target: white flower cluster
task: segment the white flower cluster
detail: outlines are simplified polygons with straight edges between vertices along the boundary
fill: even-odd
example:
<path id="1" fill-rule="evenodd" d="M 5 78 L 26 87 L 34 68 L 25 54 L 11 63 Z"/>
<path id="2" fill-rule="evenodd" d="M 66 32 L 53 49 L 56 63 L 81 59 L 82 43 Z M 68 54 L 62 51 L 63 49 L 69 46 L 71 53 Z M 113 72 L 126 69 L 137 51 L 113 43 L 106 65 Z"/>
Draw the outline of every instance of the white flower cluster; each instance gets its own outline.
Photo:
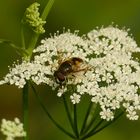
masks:
<path id="1" fill-rule="evenodd" d="M 36 62 L 31 62 L 23 61 L 21 64 L 17 65 L 14 64 L 13 68 L 10 68 L 10 72 L 4 77 L 4 80 L 0 81 L 0 85 L 5 83 L 14 84 L 20 88 L 23 88 L 26 83 L 27 80 L 31 80 L 35 82 L 38 86 L 41 83 L 45 83 L 49 84 L 50 83 L 51 85 L 51 81 L 45 76 L 51 74 L 51 72 L 49 68 L 44 65 L 41 64 Z"/>
<path id="2" fill-rule="evenodd" d="M 99 77 L 93 82 L 91 79 L 91 83 L 87 85 L 83 84 L 86 89 L 90 84 L 91 86 L 89 92 L 92 97 L 92 102 L 99 103 L 101 107 L 102 111 L 100 112 L 101 118 L 108 120 L 112 120 L 114 118 L 114 114 L 115 110 L 120 108 L 123 106 L 125 109 L 127 113 L 127 117 L 131 120 L 136 120 L 138 119 L 137 110 L 140 110 L 140 97 L 139 93 L 140 85 L 140 66 L 139 62 L 135 59 L 133 57 L 133 53 L 138 52 L 136 53 L 140 52 L 140 49 L 135 42 L 132 37 L 130 37 L 126 31 L 115 28 L 110 26 L 110 27 L 100 29 L 91 31 L 88 35 L 90 47 L 90 51 L 96 55 L 96 58 L 91 58 L 89 63 L 95 67 L 95 73 L 91 75 L 93 75 L 93 77 Z M 93 91 L 92 86 L 96 81 Z"/>
<path id="3" fill-rule="evenodd" d="M 4 133 L 2 134 L 6 136 L 6 140 L 13 140 L 17 137 L 25 137 L 26 135 L 26 133 L 23 128 L 23 125 L 18 118 L 15 118 L 14 121 L 10 121 L 5 119 L 2 119 L 1 130 L 2 133 Z"/>
<path id="4" fill-rule="evenodd" d="M 136 57 L 132 57 L 134 53 L 139 53 L 140 49 L 137 45 L 133 38 L 129 36 L 127 31 L 118 29 L 117 27 L 110 26 L 108 27 L 94 30 L 88 33 L 86 37 L 80 37 L 75 33 L 73 34 L 68 31 L 68 32 L 58 35 L 54 35 L 54 37 L 48 38 L 41 41 L 41 45 L 37 47 L 34 51 L 34 60 L 31 62 L 25 62 L 10 69 L 10 73 L 6 75 L 3 81 L 0 81 L 0 84 L 8 83 L 17 85 L 20 89 L 24 86 L 27 80 L 31 80 L 38 84 L 44 83 L 50 86 L 54 89 L 58 91 L 58 95 L 59 97 L 66 93 L 70 93 L 70 98 L 73 104 L 79 103 L 82 95 L 87 94 L 91 96 L 91 101 L 100 105 L 101 109 L 100 115 L 102 119 L 104 119 L 108 121 L 114 119 L 115 111 L 122 108 L 127 112 L 126 116 L 131 120 L 138 120 L 137 110 L 140 110 L 140 97 L 139 93 L 140 85 L 140 66 L 139 61 Z M 67 60 L 74 57 L 82 59 L 83 63 L 79 66 L 77 72 L 72 72 L 66 75 L 64 75 L 66 78 L 65 84 L 61 85 L 57 83 L 54 76 L 54 72 L 58 70 L 61 64 Z"/>

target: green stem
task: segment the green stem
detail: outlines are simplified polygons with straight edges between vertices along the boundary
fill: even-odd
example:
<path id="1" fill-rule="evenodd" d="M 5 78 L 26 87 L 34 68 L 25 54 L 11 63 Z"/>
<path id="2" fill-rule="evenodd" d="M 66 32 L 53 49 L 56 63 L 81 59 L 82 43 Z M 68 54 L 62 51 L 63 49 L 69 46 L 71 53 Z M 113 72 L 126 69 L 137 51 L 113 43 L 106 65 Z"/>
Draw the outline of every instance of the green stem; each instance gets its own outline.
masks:
<path id="1" fill-rule="evenodd" d="M 75 139 L 75 137 L 69 132 L 65 130 L 62 126 L 57 123 L 48 111 L 48 110 L 44 104 L 43 103 L 40 97 L 39 97 L 37 92 L 33 85 L 31 83 L 31 86 L 35 95 L 37 99 L 37 100 L 42 108 L 46 114 L 56 127 L 66 134 L 67 135 L 72 138 Z"/>
<path id="2" fill-rule="evenodd" d="M 84 121 L 80 132 L 80 136 L 82 134 L 84 130 L 89 116 L 93 103 L 91 101 L 87 110 L 87 113 L 86 113 Z"/>
<path id="3" fill-rule="evenodd" d="M 35 47 L 39 37 L 39 35 L 34 33 L 33 34 L 29 43 L 27 51 L 28 53 L 29 58 L 31 58 L 33 51 L 33 50 Z"/>
<path id="4" fill-rule="evenodd" d="M 24 28 L 23 30 L 24 26 L 21 22 L 21 37 L 22 49 L 25 49 L 25 43 L 24 32 Z"/>
<path id="5" fill-rule="evenodd" d="M 101 119 L 90 132 L 84 136 L 83 135 L 83 139 L 87 138 L 93 135 L 92 133 L 101 125 L 104 120 Z"/>
<path id="6" fill-rule="evenodd" d="M 44 20 L 46 20 L 46 18 L 48 15 L 53 5 L 55 0 L 49 0 L 49 1 L 44 9 L 44 11 L 42 13 L 41 18 Z"/>
<path id="7" fill-rule="evenodd" d="M 83 135 L 84 133 L 85 135 L 87 131 L 89 131 L 93 124 L 96 120 L 97 119 L 99 114 L 98 115 L 99 109 L 98 105 L 94 104 L 96 105 L 95 109 L 93 113 L 93 115 L 89 123 L 85 128 L 82 134 Z M 100 117 L 100 116 L 99 115 L 99 117 Z"/>
<path id="8" fill-rule="evenodd" d="M 36 34 L 34 33 L 31 38 L 31 40 L 28 47 L 27 52 L 29 53 L 29 57 L 33 56 L 32 55 L 33 50 L 35 47 L 39 37 L 39 34 Z M 53 5 L 55 0 L 49 0 L 49 1 L 46 5 L 41 15 L 42 20 L 46 20 L 47 17 L 52 7 L 52 5 Z"/>
<path id="9" fill-rule="evenodd" d="M 27 53 L 24 49 L 19 46 L 16 46 L 14 43 L 9 40 L 4 39 L 0 39 L 0 43 L 4 44 L 10 47 L 11 47 L 16 50 L 18 54 L 23 55 L 21 56 L 27 55 Z"/>
<path id="10" fill-rule="evenodd" d="M 77 121 L 77 106 L 78 105 L 74 104 L 74 126 L 75 132 L 77 139 L 79 139 L 79 135 Z"/>
<path id="11" fill-rule="evenodd" d="M 103 121 L 102 119 L 94 128 L 87 134 L 85 136 L 82 137 L 83 139 L 89 138 L 91 136 L 95 135 L 96 133 L 100 132 L 102 130 L 113 123 L 113 122 L 115 122 L 117 119 L 120 118 L 120 116 L 122 116 L 124 112 L 123 111 L 118 114 L 114 119 L 113 121 L 110 121 L 103 126 L 101 128 L 97 129 Z M 96 129 L 97 129 L 97 130 Z"/>
<path id="12" fill-rule="evenodd" d="M 72 118 L 69 110 L 68 105 L 64 94 L 63 96 L 63 100 L 65 109 L 68 119 L 73 131 L 74 131 L 74 126 Z"/>
<path id="13" fill-rule="evenodd" d="M 28 99 L 29 87 L 29 83 L 27 82 L 23 89 L 23 94 L 22 98 L 23 102 L 23 119 L 24 129 L 26 132 L 26 138 L 25 136 L 24 140 L 29 140 L 28 125 L 29 121 L 28 123 L 29 117 L 29 108 Z"/>
<path id="14" fill-rule="evenodd" d="M 123 111 L 115 117 L 114 120 L 107 123 L 103 126 L 91 134 L 93 135 L 99 132 L 114 122 L 123 115 L 124 112 Z"/>

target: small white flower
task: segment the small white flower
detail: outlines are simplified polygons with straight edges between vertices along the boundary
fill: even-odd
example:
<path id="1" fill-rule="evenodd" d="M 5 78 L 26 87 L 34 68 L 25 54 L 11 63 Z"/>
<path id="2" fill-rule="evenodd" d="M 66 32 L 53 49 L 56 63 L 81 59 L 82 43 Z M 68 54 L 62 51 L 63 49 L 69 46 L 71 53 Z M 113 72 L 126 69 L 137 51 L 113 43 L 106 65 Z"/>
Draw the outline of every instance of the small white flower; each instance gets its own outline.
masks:
<path id="1" fill-rule="evenodd" d="M 101 102 L 99 101 L 101 100 L 99 96 L 94 96 L 96 97 L 92 97 L 91 101 L 95 103 Z"/>
<path id="2" fill-rule="evenodd" d="M 59 97 L 61 97 L 67 90 L 67 88 L 63 86 L 60 88 L 59 89 L 57 95 Z"/>
<path id="3" fill-rule="evenodd" d="M 129 112 L 126 116 L 130 119 L 128 120 L 138 120 L 139 117 L 135 111 L 131 111 L 133 112 Z"/>
<path id="4" fill-rule="evenodd" d="M 26 135 L 26 133 L 23 128 L 23 125 L 18 118 L 15 118 L 14 121 L 10 121 L 5 119 L 2 119 L 1 130 L 2 133 L 4 133 L 2 134 L 6 136 L 6 140 L 13 140 L 17 137 L 25 137 Z"/>
<path id="5" fill-rule="evenodd" d="M 71 102 L 74 104 L 76 104 L 80 102 L 80 100 L 81 96 L 75 93 L 74 94 L 70 96 Z"/>
<path id="6" fill-rule="evenodd" d="M 103 108 L 103 109 L 100 113 L 101 118 L 106 120 L 109 121 L 114 119 L 114 115 L 112 111 L 108 108 L 108 109 Z"/>

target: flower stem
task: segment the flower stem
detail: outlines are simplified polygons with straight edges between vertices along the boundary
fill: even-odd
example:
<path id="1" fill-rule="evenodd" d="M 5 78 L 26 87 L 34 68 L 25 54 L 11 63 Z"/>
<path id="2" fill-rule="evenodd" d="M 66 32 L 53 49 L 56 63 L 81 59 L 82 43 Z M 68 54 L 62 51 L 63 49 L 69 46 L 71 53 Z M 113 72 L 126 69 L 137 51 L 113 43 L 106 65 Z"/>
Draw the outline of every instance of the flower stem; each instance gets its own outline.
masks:
<path id="1" fill-rule="evenodd" d="M 31 58 L 33 51 L 34 47 L 35 48 L 37 41 L 39 37 L 39 35 L 34 33 L 33 34 L 30 41 L 28 46 L 29 46 L 27 50 L 29 58 Z"/>
<path id="2" fill-rule="evenodd" d="M 23 30 L 24 26 L 25 25 L 21 24 L 21 37 L 22 49 L 25 49 L 25 43 L 24 32 L 24 28 Z"/>
<path id="3" fill-rule="evenodd" d="M 104 120 L 101 119 L 96 125 L 89 133 L 84 136 L 83 135 L 83 139 L 87 138 L 93 135 L 94 133 L 93 132 L 101 125 Z"/>
<path id="4" fill-rule="evenodd" d="M 87 113 L 86 113 L 84 121 L 80 132 L 80 136 L 82 134 L 84 130 L 89 116 L 93 103 L 91 101 L 87 110 Z"/>
<path id="5" fill-rule="evenodd" d="M 99 132 L 114 122 L 120 117 L 122 116 L 124 112 L 123 111 L 120 113 L 115 117 L 113 121 L 110 121 L 100 128 L 92 133 L 93 134 L 95 134 Z"/>
<path id="6" fill-rule="evenodd" d="M 44 11 L 43 11 L 41 16 L 42 20 L 45 20 L 49 13 L 53 5 L 55 0 L 49 0 L 49 1 L 44 9 Z"/>
<path id="7" fill-rule="evenodd" d="M 104 120 L 100 120 L 98 124 L 97 122 L 97 124 L 89 133 L 82 137 L 84 139 L 88 138 L 89 137 L 94 135 L 102 130 L 114 122 L 121 116 L 123 115 L 124 111 L 121 112 L 115 117 L 113 121 L 110 121 L 105 124 L 106 125 L 101 126 L 101 128 L 97 129 L 101 124 L 103 121 Z"/>
<path id="8" fill-rule="evenodd" d="M 68 119 L 73 131 L 74 131 L 74 126 L 71 114 L 70 113 L 66 99 L 65 95 L 63 95 L 63 100 L 65 109 Z"/>
<path id="9" fill-rule="evenodd" d="M 25 136 L 24 140 L 29 140 L 28 125 L 29 121 L 28 123 L 29 117 L 29 108 L 28 99 L 29 87 L 29 83 L 27 82 L 23 89 L 23 94 L 22 98 L 23 102 L 23 119 L 24 129 L 26 132 L 26 138 Z"/>
<path id="10" fill-rule="evenodd" d="M 75 132 L 77 139 L 79 139 L 79 135 L 77 121 L 77 106 L 78 105 L 74 104 L 74 126 Z"/>
<path id="11" fill-rule="evenodd" d="M 93 113 L 94 113 L 89 123 L 88 125 L 87 123 L 87 125 L 84 130 L 83 129 L 82 136 L 84 133 L 85 135 L 87 131 L 89 131 L 93 124 L 96 120 L 97 119 L 99 114 L 98 115 L 99 109 L 99 108 L 97 104 L 93 104 L 95 105 L 95 109 Z"/>
<path id="12" fill-rule="evenodd" d="M 39 97 L 37 92 L 33 85 L 31 83 L 31 86 L 35 95 L 37 99 L 37 100 L 42 108 L 46 114 L 56 127 L 66 134 L 67 135 L 72 138 L 75 139 L 75 136 L 74 136 L 69 132 L 65 130 L 62 126 L 58 124 L 48 111 L 47 107 L 44 105 L 40 97 Z"/>

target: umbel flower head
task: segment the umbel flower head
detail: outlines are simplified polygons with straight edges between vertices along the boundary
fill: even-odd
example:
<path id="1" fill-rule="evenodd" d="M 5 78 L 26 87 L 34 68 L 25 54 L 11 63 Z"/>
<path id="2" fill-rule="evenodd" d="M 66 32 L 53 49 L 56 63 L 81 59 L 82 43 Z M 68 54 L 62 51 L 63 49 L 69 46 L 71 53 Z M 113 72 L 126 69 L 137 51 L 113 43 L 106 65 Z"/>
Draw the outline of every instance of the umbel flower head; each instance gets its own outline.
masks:
<path id="1" fill-rule="evenodd" d="M 17 137 L 25 137 L 26 135 L 26 133 L 23 128 L 23 125 L 18 118 L 15 118 L 14 121 L 6 120 L 7 119 L 2 119 L 1 130 L 2 133 L 4 133 L 2 134 L 6 136 L 6 140 L 13 140 Z"/>
<path id="2" fill-rule="evenodd" d="M 39 8 L 37 8 L 41 5 L 40 4 L 36 2 L 31 5 L 26 9 L 24 17 L 23 22 L 29 25 L 33 30 L 35 32 L 39 34 L 41 34 L 45 32 L 44 27 L 43 29 L 43 25 L 47 22 L 45 21 L 43 21 L 42 18 L 40 18 Z"/>
<path id="3" fill-rule="evenodd" d="M 34 51 L 34 60 L 31 62 L 25 62 L 25 61 L 21 64 L 15 65 L 0 83 L 2 84 L 7 83 L 14 84 L 21 88 L 26 84 L 26 81 L 30 79 L 38 85 L 42 83 L 46 84 L 50 86 L 57 91 L 57 95 L 60 97 L 64 94 L 69 93 L 72 103 L 75 104 L 79 103 L 83 95 L 87 95 L 91 96 L 91 102 L 93 102 L 100 105 L 101 110 L 100 113 L 101 118 L 108 121 L 113 119 L 116 111 L 123 108 L 126 112 L 126 116 L 131 120 L 137 120 L 138 118 L 137 111 L 140 110 L 140 97 L 139 93 L 140 83 L 140 67 L 139 60 L 135 57 L 133 57 L 133 54 L 139 53 L 140 49 L 132 37 L 128 35 L 128 31 L 119 29 L 116 27 L 110 26 L 105 28 L 96 29 L 88 33 L 87 36 L 80 37 L 75 33 L 66 32 L 59 35 L 59 34 L 54 35 L 53 37 L 47 38 L 41 41 L 41 45 L 37 47 Z M 78 70 L 75 70 L 75 67 L 70 63 L 72 70 L 68 73 L 63 73 L 62 68 L 62 64 L 69 62 L 73 58 L 79 58 L 83 61 L 78 66 Z M 62 70 L 60 74 L 64 74 L 65 82 L 60 84 L 56 82 L 56 78 L 58 78 L 54 76 L 54 72 Z"/>

